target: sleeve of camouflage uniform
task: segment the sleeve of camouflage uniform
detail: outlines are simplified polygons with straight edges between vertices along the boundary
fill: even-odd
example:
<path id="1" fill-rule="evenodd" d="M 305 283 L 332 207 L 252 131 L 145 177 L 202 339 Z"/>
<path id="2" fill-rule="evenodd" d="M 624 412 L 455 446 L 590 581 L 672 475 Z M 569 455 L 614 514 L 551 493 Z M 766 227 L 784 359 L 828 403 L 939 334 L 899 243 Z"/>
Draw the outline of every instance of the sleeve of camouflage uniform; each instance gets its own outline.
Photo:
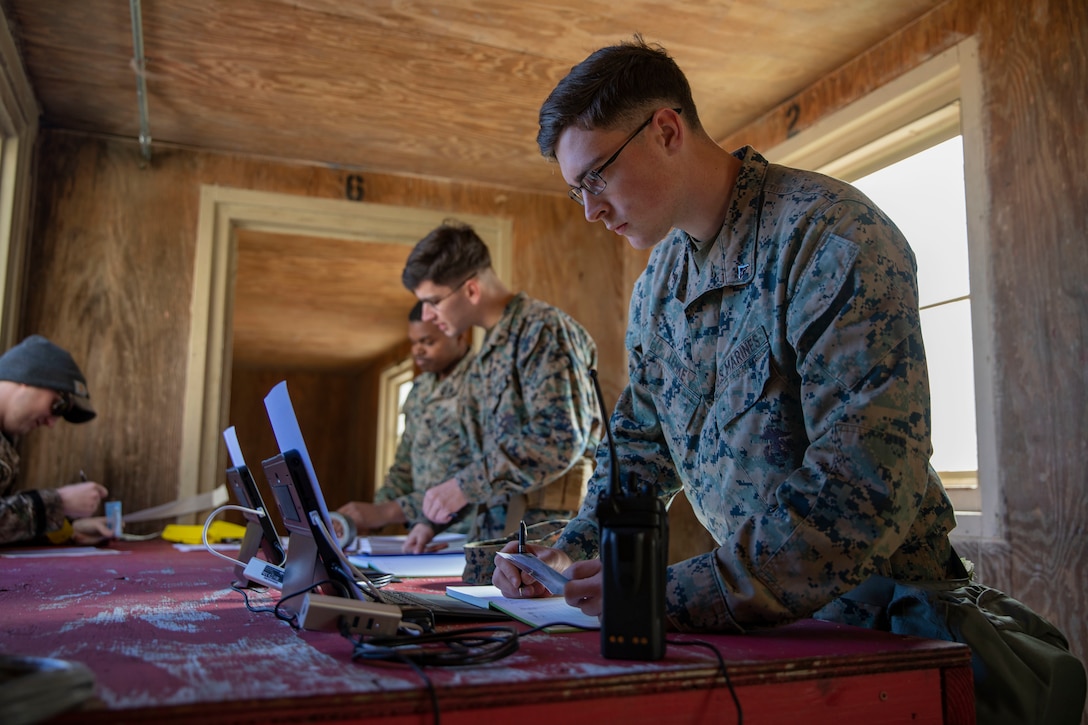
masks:
<path id="1" fill-rule="evenodd" d="M 487 402 L 493 409 L 488 431 L 482 437 L 483 458 L 473 461 L 455 477 L 468 501 L 483 502 L 491 497 L 493 487 L 506 487 L 523 493 L 537 489 L 555 480 L 583 456 L 591 440 L 597 409 L 588 371 L 596 362 L 596 347 L 584 330 L 575 329 L 553 309 L 543 314 L 534 314 L 519 332 L 513 368 L 498 400 Z M 502 431 L 501 436 L 489 431 Z"/>
<path id="2" fill-rule="evenodd" d="M 738 631 L 747 626 L 781 623 L 809 615 L 877 571 L 885 572 L 918 516 L 928 478 L 928 389 L 915 297 L 913 261 L 888 228 L 843 215 L 838 222 L 813 225 L 788 290 L 784 334 L 793 350 L 808 439 L 799 467 L 786 471 L 764 508 L 755 508 L 734 492 L 731 457 L 709 442 L 695 440 L 679 454 L 694 484 L 710 491 L 722 503 L 703 514 L 719 520 L 719 550 L 670 566 L 667 581 L 667 611 L 672 628 L 684 630 Z M 656 482 L 659 495 L 667 496 L 678 485 L 654 401 L 637 386 L 627 387 L 612 418 L 623 473 Z M 596 494 L 606 483 L 604 466 L 600 466 L 580 516 L 568 526 L 559 545 L 576 558 L 596 554 L 597 532 L 593 516 Z M 649 288 L 646 274 L 635 288 L 627 340 L 633 381 L 638 379 L 644 351 L 639 348 L 648 302 L 660 291 Z"/>
<path id="3" fill-rule="evenodd" d="M 797 273 L 789 282 L 784 332 L 794 352 L 801 407 L 808 439 L 801 463 L 776 486 L 766 508 L 737 516 L 717 550 L 674 565 L 667 575 L 667 609 L 671 627 L 682 630 L 739 631 L 745 627 L 773 625 L 809 616 L 876 573 L 886 573 L 920 513 L 929 479 L 929 440 L 928 379 L 918 317 L 914 259 L 894 227 L 857 202 L 843 202 L 804 230 L 807 237 L 793 266 Z"/>
<path id="4" fill-rule="evenodd" d="M 374 501 L 377 504 L 395 501 L 399 504 L 409 523 L 423 519 L 422 508 L 424 492 L 415 490 L 412 462 L 412 447 L 423 404 L 420 386 L 414 385 L 404 402 L 405 428 L 396 450 L 394 461 L 386 475 L 382 485 L 375 493 Z"/>
<path id="5" fill-rule="evenodd" d="M 0 543 L 11 543 L 33 539 L 49 531 L 59 530 L 66 521 L 63 511 L 60 495 L 53 489 L 26 491 L 0 498 Z"/>

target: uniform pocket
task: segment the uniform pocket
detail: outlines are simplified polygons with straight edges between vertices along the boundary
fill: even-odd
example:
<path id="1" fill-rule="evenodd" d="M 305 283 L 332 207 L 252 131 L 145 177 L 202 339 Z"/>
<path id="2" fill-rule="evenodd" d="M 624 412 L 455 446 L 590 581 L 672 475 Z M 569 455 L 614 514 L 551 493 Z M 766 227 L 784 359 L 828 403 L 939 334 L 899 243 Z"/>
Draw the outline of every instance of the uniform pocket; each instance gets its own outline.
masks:
<path id="1" fill-rule="evenodd" d="M 683 461 L 686 457 L 685 452 L 693 449 L 699 432 L 700 410 L 703 404 L 703 398 L 695 389 L 696 374 L 682 363 L 680 355 L 661 337 L 655 335 L 632 379 L 634 385 L 643 389 L 653 399 L 663 433 L 664 433 L 677 461 Z"/>

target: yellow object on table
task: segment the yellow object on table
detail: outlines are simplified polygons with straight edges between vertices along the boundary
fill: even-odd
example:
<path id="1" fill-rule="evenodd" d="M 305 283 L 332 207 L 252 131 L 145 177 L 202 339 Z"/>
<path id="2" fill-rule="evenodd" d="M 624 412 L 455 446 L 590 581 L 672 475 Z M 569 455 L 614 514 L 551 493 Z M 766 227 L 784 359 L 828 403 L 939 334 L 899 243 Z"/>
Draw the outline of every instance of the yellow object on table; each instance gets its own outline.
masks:
<path id="1" fill-rule="evenodd" d="M 164 529 L 161 536 L 165 540 L 177 543 L 192 544 L 201 544 L 204 525 L 189 525 L 169 524 Z M 208 529 L 208 542 L 213 543 L 236 540 L 241 541 L 245 534 L 247 527 L 234 523 L 218 520 L 211 523 Z"/>

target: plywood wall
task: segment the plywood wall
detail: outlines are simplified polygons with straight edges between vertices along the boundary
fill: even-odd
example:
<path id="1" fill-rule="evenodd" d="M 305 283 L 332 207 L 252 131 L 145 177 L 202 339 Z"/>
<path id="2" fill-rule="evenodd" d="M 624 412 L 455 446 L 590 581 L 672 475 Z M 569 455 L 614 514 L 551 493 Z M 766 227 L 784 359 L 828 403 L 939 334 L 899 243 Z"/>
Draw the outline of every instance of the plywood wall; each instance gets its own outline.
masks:
<path id="1" fill-rule="evenodd" d="M 56 430 L 35 432 L 23 442 L 27 484 L 49 486 L 73 480 L 81 469 L 106 484 L 130 511 L 176 498 L 200 185 L 209 184 L 335 199 L 345 199 L 349 171 L 173 149 L 156 148 L 150 168 L 141 168 L 137 144 L 48 131 L 40 135 L 33 237 L 30 245 L 23 333 L 41 332 L 69 349 L 85 371 L 100 418 L 86 426 L 59 425 Z M 514 244 L 513 286 L 563 308 L 585 325 L 598 343 L 606 398 L 613 402 L 626 376 L 622 338 L 626 312 L 624 245 L 599 226 L 586 225 L 580 208 L 562 195 L 530 195 L 502 189 L 408 177 L 359 173 L 351 193 L 363 188 L 365 201 L 457 213 L 504 216 L 512 219 Z M 323 386 L 304 371 L 293 371 L 307 408 L 298 410 L 309 443 L 358 426 L 346 401 L 375 395 L 369 384 L 347 376 Z M 285 371 L 247 371 L 239 377 L 236 425 L 249 425 L 257 403 Z M 353 487 L 367 487 L 373 452 L 364 442 L 352 448 L 358 459 L 346 464 Z M 269 447 L 257 437 L 252 445 L 255 460 L 266 455 Z"/>

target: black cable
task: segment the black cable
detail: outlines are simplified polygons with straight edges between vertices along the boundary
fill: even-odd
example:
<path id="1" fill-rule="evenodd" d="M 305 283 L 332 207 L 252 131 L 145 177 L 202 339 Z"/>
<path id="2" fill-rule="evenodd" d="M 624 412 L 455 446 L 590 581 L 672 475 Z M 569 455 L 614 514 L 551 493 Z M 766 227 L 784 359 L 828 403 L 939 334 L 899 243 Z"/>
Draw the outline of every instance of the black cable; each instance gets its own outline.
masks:
<path id="1" fill-rule="evenodd" d="M 710 643 L 700 640 L 689 640 L 685 641 L 675 640 L 666 640 L 666 644 L 682 646 L 699 646 L 710 649 L 714 654 L 718 661 L 720 670 L 724 678 L 726 685 L 735 705 L 737 716 L 737 725 L 743 725 L 743 712 L 740 702 L 730 678 L 728 672 L 724 659 L 717 647 Z"/>
<path id="2" fill-rule="evenodd" d="M 308 593 L 325 584 L 331 584 L 339 588 L 343 596 L 349 597 L 349 594 L 345 586 L 340 582 L 330 579 L 325 579 L 314 583 L 304 589 L 288 594 L 283 594 L 274 607 L 273 612 L 277 618 L 288 623 L 292 628 L 296 630 L 300 629 L 297 613 L 293 613 L 288 616 L 281 612 L 282 605 L 288 600 Z"/>
<path id="3" fill-rule="evenodd" d="M 236 583 L 232 583 L 230 588 L 242 594 L 244 600 L 244 604 L 248 611 L 255 613 L 271 613 L 275 614 L 275 609 L 272 607 L 256 607 L 251 604 L 249 597 L 249 591 L 267 591 L 267 588 L 255 589 L 240 586 Z"/>
<path id="4" fill-rule="evenodd" d="M 353 644 L 352 660 L 396 660 L 407 659 L 422 667 L 453 667 L 479 665 L 497 661 L 517 651 L 519 633 L 511 627 L 499 626 L 485 626 L 435 633 L 390 637 L 361 638 L 348 637 Z"/>
<path id="5" fill-rule="evenodd" d="M 538 633 L 543 632 L 549 628 L 556 628 L 560 627 L 573 629 L 579 631 L 598 631 L 600 628 L 583 626 L 561 621 L 547 623 L 533 627 L 519 633 L 519 637 L 525 636 Z"/>

